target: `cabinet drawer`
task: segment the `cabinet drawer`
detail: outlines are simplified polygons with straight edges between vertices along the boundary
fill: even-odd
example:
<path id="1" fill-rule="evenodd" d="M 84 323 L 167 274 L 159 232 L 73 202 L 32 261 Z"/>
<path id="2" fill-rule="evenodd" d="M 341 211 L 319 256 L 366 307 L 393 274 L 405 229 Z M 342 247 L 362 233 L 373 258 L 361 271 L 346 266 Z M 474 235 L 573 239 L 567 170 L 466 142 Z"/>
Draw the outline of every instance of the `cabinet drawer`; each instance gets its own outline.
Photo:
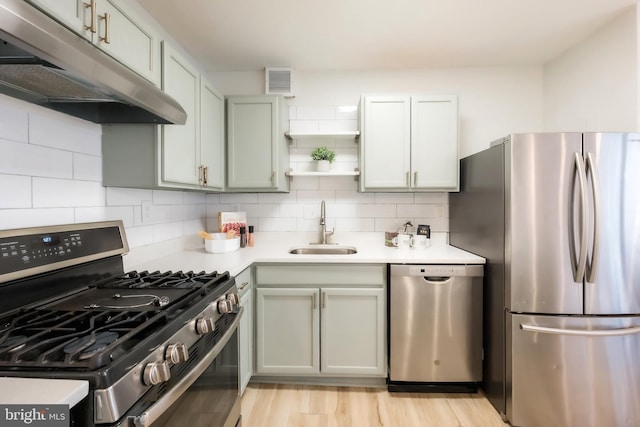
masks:
<path id="1" fill-rule="evenodd" d="M 343 285 L 384 286 L 386 281 L 386 264 L 322 264 L 278 265 L 271 264 L 256 266 L 256 284 L 261 285 L 310 285 L 314 286 L 335 285 Z"/>

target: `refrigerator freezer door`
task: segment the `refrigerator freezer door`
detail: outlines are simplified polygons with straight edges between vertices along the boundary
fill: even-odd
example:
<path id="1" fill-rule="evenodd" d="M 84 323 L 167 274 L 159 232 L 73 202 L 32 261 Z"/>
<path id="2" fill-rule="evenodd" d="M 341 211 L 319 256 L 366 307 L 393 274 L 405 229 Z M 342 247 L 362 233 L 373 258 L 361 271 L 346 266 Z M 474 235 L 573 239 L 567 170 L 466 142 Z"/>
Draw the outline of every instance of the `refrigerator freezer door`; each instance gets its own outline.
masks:
<path id="1" fill-rule="evenodd" d="M 507 308 L 513 312 L 560 314 L 583 314 L 583 280 L 574 281 L 575 262 L 572 258 L 571 251 L 577 254 L 586 242 L 581 241 L 580 207 L 583 200 L 579 191 L 581 174 L 576 164 L 576 157 L 581 160 L 582 150 L 582 133 L 549 133 L 545 134 L 520 134 L 512 135 L 509 143 L 505 144 L 505 256 L 505 300 Z M 570 239 L 571 214 L 574 219 L 575 239 Z"/>
<path id="2" fill-rule="evenodd" d="M 593 159 L 593 175 L 587 170 L 589 181 L 590 208 L 593 213 L 589 224 L 590 235 L 587 265 L 594 259 L 593 267 L 587 269 L 585 289 L 585 314 L 640 314 L 640 134 L 590 133 L 584 135 L 584 157 Z M 593 198 L 594 193 L 600 203 L 594 207 Z M 594 214 L 597 222 L 597 229 L 593 222 Z M 597 185 L 593 192 L 594 177 Z"/>
<path id="3" fill-rule="evenodd" d="M 507 373 L 507 417 L 513 426 L 523 427 L 554 426 L 575 427 L 640 426 L 640 364 L 640 317 L 615 317 L 611 318 L 515 315 L 507 313 L 507 344 L 508 348 Z"/>

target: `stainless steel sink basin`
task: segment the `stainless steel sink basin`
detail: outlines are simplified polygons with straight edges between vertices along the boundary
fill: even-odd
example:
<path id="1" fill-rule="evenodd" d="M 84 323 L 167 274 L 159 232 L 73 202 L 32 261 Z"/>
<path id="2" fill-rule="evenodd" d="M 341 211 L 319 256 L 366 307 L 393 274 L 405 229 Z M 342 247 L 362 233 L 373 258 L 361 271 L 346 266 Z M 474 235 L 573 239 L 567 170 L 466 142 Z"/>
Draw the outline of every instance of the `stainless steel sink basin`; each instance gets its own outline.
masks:
<path id="1" fill-rule="evenodd" d="M 290 254 L 311 254 L 316 255 L 320 254 L 327 255 L 346 255 L 358 253 L 356 247 L 350 246 L 326 245 L 319 244 L 317 245 L 309 245 L 291 248 L 289 251 Z"/>

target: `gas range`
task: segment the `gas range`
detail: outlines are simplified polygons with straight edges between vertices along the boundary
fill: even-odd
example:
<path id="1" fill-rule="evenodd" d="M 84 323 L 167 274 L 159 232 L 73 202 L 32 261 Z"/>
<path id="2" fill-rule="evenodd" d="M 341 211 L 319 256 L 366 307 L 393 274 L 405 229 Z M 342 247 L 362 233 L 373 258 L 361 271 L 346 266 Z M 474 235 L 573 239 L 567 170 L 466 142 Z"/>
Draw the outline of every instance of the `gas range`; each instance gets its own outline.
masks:
<path id="1" fill-rule="evenodd" d="M 169 418 L 171 404 L 177 403 L 190 385 L 216 367 L 214 361 L 235 333 L 241 312 L 235 281 L 228 273 L 122 271 L 122 256 L 128 249 L 121 221 L 28 229 L 0 231 L 0 375 L 33 378 L 80 379 L 89 381 L 90 396 L 73 413 L 78 425 L 175 425 L 170 421 L 160 424 L 163 418 Z M 237 396 L 237 385 L 228 394 Z"/>

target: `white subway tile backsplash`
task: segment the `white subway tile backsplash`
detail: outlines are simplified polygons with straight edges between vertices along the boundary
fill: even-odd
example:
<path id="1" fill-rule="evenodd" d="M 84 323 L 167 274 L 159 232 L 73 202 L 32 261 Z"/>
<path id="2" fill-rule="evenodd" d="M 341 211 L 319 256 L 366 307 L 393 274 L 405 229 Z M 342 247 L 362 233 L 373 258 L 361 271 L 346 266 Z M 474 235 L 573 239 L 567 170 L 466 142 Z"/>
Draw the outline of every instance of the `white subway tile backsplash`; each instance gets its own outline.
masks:
<path id="1" fill-rule="evenodd" d="M 325 203 L 333 203 L 335 200 L 335 191 L 331 190 L 320 190 L 314 191 L 302 190 L 298 190 L 297 193 L 298 202 L 305 204 L 316 203 L 319 209 L 321 201 L 325 200 Z"/>
<path id="2" fill-rule="evenodd" d="M 102 182 L 102 158 L 78 153 L 73 153 L 73 178 L 79 180 Z"/>
<path id="3" fill-rule="evenodd" d="M 336 118 L 336 107 L 330 106 L 297 106 L 297 112 L 296 121 L 313 120 L 329 120 L 334 121 Z"/>
<path id="4" fill-rule="evenodd" d="M 153 203 L 157 205 L 174 205 L 183 204 L 184 198 L 184 192 L 180 191 L 157 190 L 153 190 Z"/>
<path id="5" fill-rule="evenodd" d="M 357 120 L 330 120 L 332 121 L 325 120 L 321 120 L 318 124 L 318 130 L 321 132 L 331 133 L 336 132 L 348 132 L 358 130 L 358 124 Z"/>
<path id="6" fill-rule="evenodd" d="M 287 231 L 297 231 L 297 223 L 296 219 L 290 218 L 259 218 L 258 223 L 258 227 L 260 231 L 282 232 Z"/>
<path id="7" fill-rule="evenodd" d="M 362 204 L 358 205 L 353 205 L 358 207 L 358 217 L 379 218 L 397 218 L 397 212 L 396 205 L 392 204 L 385 205 L 377 204 Z"/>
<path id="8" fill-rule="evenodd" d="M 375 231 L 375 220 L 372 218 L 336 218 L 335 223 L 336 232 L 341 231 L 364 232 L 371 232 Z"/>
<path id="9" fill-rule="evenodd" d="M 68 208 L 36 209 L 31 208 L 27 209 L 4 209 L 0 210 L 0 222 L 2 229 L 7 229 L 31 227 L 64 224 L 74 223 L 74 208 Z"/>
<path id="10" fill-rule="evenodd" d="M 139 205 L 144 201 L 152 201 L 153 197 L 153 190 L 141 189 L 106 187 L 106 204 L 109 206 L 134 205 Z"/>
<path id="11" fill-rule="evenodd" d="M 280 204 L 243 204 L 241 208 L 242 211 L 246 212 L 247 216 L 253 217 L 268 218 L 275 218 L 279 217 L 280 213 Z"/>
<path id="12" fill-rule="evenodd" d="M 375 193 L 375 203 L 386 204 L 397 204 L 399 203 L 412 204 L 414 200 L 414 196 L 413 193 Z"/>
<path id="13" fill-rule="evenodd" d="M 437 218 L 443 216 L 443 211 L 441 206 L 437 205 L 413 205 L 397 204 L 397 213 L 398 217 L 409 217 L 407 218 L 421 217 L 430 218 L 428 217 Z"/>
<path id="14" fill-rule="evenodd" d="M 101 141 L 102 129 L 100 125 L 79 119 L 52 111 L 44 111 L 39 114 L 30 114 L 29 119 L 29 142 L 31 144 L 64 150 L 77 153 L 82 153 L 99 157 L 101 154 Z"/>
<path id="15" fill-rule="evenodd" d="M 65 180 L 48 178 L 33 178 L 33 208 L 69 207 L 105 206 L 105 188 L 99 183 L 88 181 Z"/>
<path id="16" fill-rule="evenodd" d="M 241 194 L 220 194 L 220 203 L 228 205 L 238 205 L 244 203 L 258 203 L 258 195 L 254 193 L 243 193 Z"/>
<path id="17" fill-rule="evenodd" d="M 0 202 L 0 209 L 27 208 L 31 208 L 31 178 L 27 176 L 0 174 Z"/>
<path id="18" fill-rule="evenodd" d="M 289 129 L 291 133 L 317 133 L 319 130 L 318 120 L 297 120 L 295 121 L 290 121 L 290 129 Z"/>
<path id="19" fill-rule="evenodd" d="M 73 170 L 73 156 L 71 152 L 56 150 L 45 147 L 41 147 L 28 144 L 0 139 L 0 173 L 18 175 L 61 178 L 72 178 Z"/>
<path id="20" fill-rule="evenodd" d="M 191 192 L 184 192 L 183 197 L 184 195 L 183 202 L 185 204 L 204 204 L 208 203 L 207 193 Z"/>
<path id="21" fill-rule="evenodd" d="M 25 111 L 14 107 L 12 102 L 5 105 L 1 102 L 7 99 L 4 95 L 0 95 L 0 139 L 22 142 L 28 142 L 28 113 Z"/>
<path id="22" fill-rule="evenodd" d="M 337 106 L 336 109 L 336 120 L 357 120 L 359 111 L 357 106 Z"/>
<path id="23" fill-rule="evenodd" d="M 304 213 L 304 206 L 300 204 L 295 204 L 291 203 L 289 204 L 285 203 L 280 205 L 279 216 L 285 218 L 299 218 L 303 217 Z"/>
<path id="24" fill-rule="evenodd" d="M 84 208 L 80 207 L 75 208 L 75 219 L 73 222 L 77 223 L 101 221 L 122 220 L 125 227 L 132 227 L 134 224 L 134 206 L 123 206 L 111 207 L 101 206 L 99 207 L 88 207 Z"/>
<path id="25" fill-rule="evenodd" d="M 184 228 L 183 224 L 180 220 L 179 222 L 169 222 L 153 225 L 153 242 L 155 243 L 173 239 L 181 237 L 184 235 Z"/>
<path id="26" fill-rule="evenodd" d="M 449 193 L 415 193 L 414 198 L 414 202 L 417 204 L 448 204 L 448 197 Z"/>
<path id="27" fill-rule="evenodd" d="M 149 225 L 150 226 L 146 226 L 126 227 L 126 235 L 130 248 L 139 247 L 149 245 L 153 243 L 153 226 Z"/>

